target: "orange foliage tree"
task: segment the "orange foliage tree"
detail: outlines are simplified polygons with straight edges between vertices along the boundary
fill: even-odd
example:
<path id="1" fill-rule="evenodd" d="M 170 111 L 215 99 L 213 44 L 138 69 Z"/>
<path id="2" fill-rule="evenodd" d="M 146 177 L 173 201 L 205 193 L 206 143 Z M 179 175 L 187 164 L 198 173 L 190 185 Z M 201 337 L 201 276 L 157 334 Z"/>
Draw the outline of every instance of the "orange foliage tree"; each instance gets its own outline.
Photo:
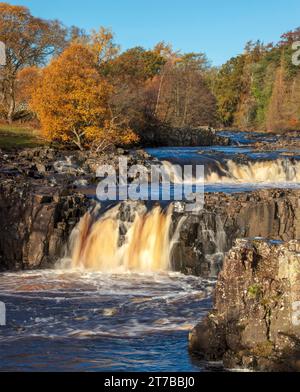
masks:
<path id="1" fill-rule="evenodd" d="M 14 120 L 29 121 L 36 120 L 36 116 L 34 112 L 30 110 L 30 98 L 34 92 L 36 88 L 41 75 L 42 70 L 35 66 L 30 66 L 25 68 L 18 72 L 16 79 L 15 95 L 16 107 L 16 111 L 14 116 Z"/>
<path id="2" fill-rule="evenodd" d="M 0 39 L 6 46 L 6 64 L 0 72 L 0 106 L 4 109 L 8 122 L 12 122 L 16 107 L 16 81 L 18 73 L 24 68 L 30 66 L 43 64 L 53 55 L 60 52 L 60 50 L 66 46 L 66 38 L 67 30 L 57 21 L 48 21 L 32 16 L 28 8 L 20 6 L 16 6 L 6 3 L 0 2 Z"/>
<path id="3" fill-rule="evenodd" d="M 67 143 L 73 143 L 80 149 L 88 148 L 103 149 L 112 144 L 122 145 L 137 142 L 137 136 L 129 129 L 125 127 L 119 127 L 115 125 L 109 104 L 110 97 L 113 91 L 112 87 L 99 73 L 97 67 L 97 55 L 87 46 L 79 43 L 75 43 L 70 46 L 57 58 L 52 61 L 49 66 L 44 69 L 37 87 L 33 93 L 31 100 L 31 107 L 37 114 L 40 120 L 44 136 L 50 140 Z"/>

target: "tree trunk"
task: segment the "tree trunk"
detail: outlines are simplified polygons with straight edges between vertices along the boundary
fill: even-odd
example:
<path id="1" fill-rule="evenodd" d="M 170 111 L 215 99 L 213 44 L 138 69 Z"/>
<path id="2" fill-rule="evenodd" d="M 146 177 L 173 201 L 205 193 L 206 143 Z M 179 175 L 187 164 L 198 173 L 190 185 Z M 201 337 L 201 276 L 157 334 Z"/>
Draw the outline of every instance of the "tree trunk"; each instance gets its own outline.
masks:
<path id="1" fill-rule="evenodd" d="M 84 149 L 82 145 L 82 142 L 81 137 L 85 134 L 83 133 L 78 133 L 74 128 L 72 131 L 75 136 L 75 139 L 73 141 L 74 144 L 78 147 L 80 151 L 83 151 Z"/>
<path id="2" fill-rule="evenodd" d="M 9 105 L 8 109 L 7 118 L 9 124 L 12 124 L 13 120 L 13 116 L 15 112 L 15 93 L 14 84 L 14 80 L 11 80 L 9 83 L 9 89 L 8 93 L 9 97 Z"/>
<path id="3" fill-rule="evenodd" d="M 165 70 L 164 70 L 161 76 L 160 80 L 158 93 L 157 98 L 155 110 L 155 116 L 157 119 L 158 115 L 158 112 L 160 100 L 161 96 L 162 88 L 165 76 Z"/>

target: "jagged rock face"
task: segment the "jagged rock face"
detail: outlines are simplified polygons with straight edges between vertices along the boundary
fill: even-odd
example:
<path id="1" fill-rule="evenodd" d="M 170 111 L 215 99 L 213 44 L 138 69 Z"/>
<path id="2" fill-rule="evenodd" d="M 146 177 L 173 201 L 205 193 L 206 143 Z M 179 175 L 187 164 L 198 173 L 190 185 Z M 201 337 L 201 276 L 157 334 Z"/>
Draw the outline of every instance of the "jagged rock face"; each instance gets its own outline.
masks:
<path id="1" fill-rule="evenodd" d="M 300 192 L 296 190 L 291 191 L 265 190 L 245 194 L 235 194 L 231 195 L 219 194 L 206 194 L 204 209 L 195 213 L 186 212 L 186 203 L 176 203 L 172 215 L 171 238 L 175 232 L 179 232 L 179 237 L 173 248 L 171 256 L 172 269 L 183 273 L 201 276 L 205 278 L 217 276 L 221 270 L 225 253 L 228 252 L 237 238 L 260 237 L 286 241 L 296 238 L 300 238 L 300 205 L 299 200 Z M 126 234 L 134 221 L 136 213 L 142 213 L 153 208 L 153 203 L 125 201 L 118 205 L 119 212 L 118 217 L 120 221 L 120 242 L 124 243 Z"/>
<path id="2" fill-rule="evenodd" d="M 196 214 L 184 213 L 184 205 L 180 205 L 180 212 L 175 210 L 173 219 L 175 228 L 182 216 L 186 216 L 181 228 L 179 240 L 173 251 L 173 265 L 176 270 L 205 277 L 212 276 L 217 276 L 222 266 L 224 254 L 228 252 L 237 238 L 259 237 L 287 241 L 294 239 L 300 239 L 300 190 L 285 191 L 271 190 L 264 190 L 249 193 L 228 195 L 222 194 L 206 194 L 204 209 Z"/>
<path id="3" fill-rule="evenodd" d="M 231 247 L 235 238 L 259 236 L 276 239 L 288 240 L 299 237 L 299 191 L 275 191 L 271 190 L 242 194 L 231 195 L 217 194 L 207 194 L 204 209 L 196 214 L 185 212 L 184 202 L 180 211 L 176 207 L 172 217 L 173 234 L 181 221 L 179 240 L 174 247 L 172 255 L 172 265 L 174 270 L 189 274 L 196 274 L 204 277 L 217 276 L 222 266 L 224 255 Z M 49 186 L 49 181 L 42 179 L 29 181 L 27 177 L 13 178 L 4 178 L 1 182 L 0 209 L 0 224 L 3 229 L 0 235 L 0 250 L 1 260 L 0 264 L 2 269 L 29 268 L 51 265 L 62 255 L 62 249 L 65 245 L 72 229 L 79 219 L 87 210 L 89 203 L 85 197 L 76 194 L 72 188 L 60 186 Z M 121 241 L 124 241 L 124 237 L 138 210 L 146 208 L 145 203 L 124 202 L 120 204 Z"/>
<path id="4" fill-rule="evenodd" d="M 229 138 L 223 137 L 217 135 L 215 130 L 209 127 L 203 127 L 193 128 L 189 127 L 177 128 L 165 126 L 161 126 L 161 127 L 153 129 L 152 131 L 148 131 L 142 135 L 142 140 L 144 144 L 148 144 L 153 147 L 154 145 L 159 146 L 170 146 L 174 147 L 179 146 L 183 147 L 192 146 L 206 146 L 221 145 L 225 146 L 231 143 Z"/>
<path id="5" fill-rule="evenodd" d="M 128 162 L 128 166 L 139 165 L 144 165 L 148 168 L 155 159 L 142 150 L 136 150 L 128 151 L 119 149 L 115 151 L 98 153 L 91 151 L 56 150 L 49 148 L 38 148 L 32 149 L 28 148 L 20 151 L 10 151 L 5 154 L 0 150 L 0 177 L 7 178 L 14 178 L 24 176 L 24 181 L 36 181 L 43 180 L 52 185 L 57 185 L 66 188 L 80 188 L 84 186 L 94 186 L 97 182 L 97 170 L 100 165 L 111 165 L 119 172 L 119 158 L 126 158 Z"/>
<path id="6" fill-rule="evenodd" d="M 225 368 L 248 368 L 265 371 L 294 370 L 300 371 L 300 241 L 293 240 L 287 243 L 274 243 L 264 240 L 238 240 L 225 259 L 223 270 L 220 274 L 215 293 L 214 309 L 204 321 L 196 327 L 190 336 L 190 349 L 200 355 L 207 360 L 223 360 Z"/>
<path id="7" fill-rule="evenodd" d="M 95 186 L 96 176 L 96 170 L 99 165 L 109 164 L 118 169 L 120 154 L 127 157 L 131 165 L 145 163 L 151 158 L 144 152 L 139 150 L 129 153 L 125 151 L 113 151 L 109 154 L 98 154 L 91 152 L 63 151 L 46 148 L 37 148 L 18 151 L 10 151 L 5 154 L 0 153 L 0 223 L 2 230 L 0 234 L 0 270 L 8 270 L 53 266 L 56 260 L 62 256 L 69 237 L 72 230 L 78 221 L 85 213 L 91 204 L 86 197 L 79 193 L 82 189 L 82 185 Z"/>
<path id="8" fill-rule="evenodd" d="M 87 199 L 82 195 L 70 194 L 65 190 L 63 191 L 58 188 L 52 188 L 48 186 L 44 186 L 34 187 L 30 182 L 8 179 L 1 181 L 0 190 L 0 224 L 1 228 L 0 239 L 0 270 L 6 270 L 27 269 L 41 267 L 46 267 L 54 264 L 57 259 L 63 255 L 64 249 L 71 231 L 79 219 L 87 208 Z"/>

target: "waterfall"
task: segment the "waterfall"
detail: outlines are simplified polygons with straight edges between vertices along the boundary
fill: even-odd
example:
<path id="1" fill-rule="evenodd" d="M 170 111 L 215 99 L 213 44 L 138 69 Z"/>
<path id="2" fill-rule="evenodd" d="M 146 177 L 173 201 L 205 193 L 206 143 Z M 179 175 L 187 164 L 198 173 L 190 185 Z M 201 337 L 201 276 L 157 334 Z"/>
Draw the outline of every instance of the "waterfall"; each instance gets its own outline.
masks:
<path id="1" fill-rule="evenodd" d="M 208 220 L 207 222 L 204 218 L 200 223 L 201 231 L 201 236 L 203 243 L 204 241 L 203 248 L 205 251 L 205 260 L 210 263 L 211 276 L 218 276 L 222 266 L 224 257 L 227 247 L 227 237 L 222 220 L 219 215 L 214 215 L 214 221 Z M 208 245 L 208 249 L 206 248 Z"/>
<path id="2" fill-rule="evenodd" d="M 97 220 L 94 213 L 87 213 L 78 224 L 71 236 L 71 256 L 73 268 L 82 268 L 106 272 L 123 272 L 127 271 L 142 272 L 148 272 L 167 271 L 171 269 L 171 252 L 178 236 L 178 229 L 171 237 L 170 232 L 173 208 L 171 205 L 166 212 L 158 206 L 149 211 L 136 211 L 134 219 L 132 223 L 127 223 L 128 229 L 125 235 L 125 239 L 122 244 L 121 237 L 121 229 L 124 226 L 120 220 L 118 207 L 109 211 Z"/>
<path id="3" fill-rule="evenodd" d="M 216 183 L 220 182 L 233 183 L 260 183 L 258 182 L 267 183 L 296 182 L 300 182 L 300 161 L 298 161 L 287 159 L 280 159 L 273 161 L 253 161 L 245 163 L 239 163 L 231 160 L 227 161 L 225 165 L 218 162 L 218 172 L 212 171 L 208 172 L 205 177 L 205 181 L 208 183 Z"/>
<path id="4" fill-rule="evenodd" d="M 204 165 L 205 167 L 205 184 L 232 183 L 282 183 L 287 182 L 300 183 L 300 161 L 292 159 L 276 159 L 278 160 L 260 161 L 251 161 L 242 163 L 231 160 L 223 162 L 215 160 Z M 179 184 L 183 183 L 182 170 L 178 165 L 172 165 L 172 163 L 168 161 L 163 161 L 164 168 L 174 184 Z"/>

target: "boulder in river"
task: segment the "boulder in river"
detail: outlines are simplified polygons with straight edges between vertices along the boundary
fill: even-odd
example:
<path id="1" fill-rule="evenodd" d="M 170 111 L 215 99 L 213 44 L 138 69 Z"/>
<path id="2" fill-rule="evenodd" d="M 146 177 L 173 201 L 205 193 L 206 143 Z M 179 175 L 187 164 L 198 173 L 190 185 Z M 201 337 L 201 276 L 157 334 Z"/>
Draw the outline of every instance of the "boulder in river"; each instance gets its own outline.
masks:
<path id="1" fill-rule="evenodd" d="M 190 336 L 190 350 L 198 354 L 204 359 L 210 361 L 222 360 L 226 368 L 245 368 L 262 371 L 300 371 L 300 241 L 295 240 L 285 243 L 270 241 L 261 239 L 245 240 L 236 240 L 234 246 L 225 258 L 224 266 L 217 284 L 215 294 L 214 309 L 193 331 Z"/>

